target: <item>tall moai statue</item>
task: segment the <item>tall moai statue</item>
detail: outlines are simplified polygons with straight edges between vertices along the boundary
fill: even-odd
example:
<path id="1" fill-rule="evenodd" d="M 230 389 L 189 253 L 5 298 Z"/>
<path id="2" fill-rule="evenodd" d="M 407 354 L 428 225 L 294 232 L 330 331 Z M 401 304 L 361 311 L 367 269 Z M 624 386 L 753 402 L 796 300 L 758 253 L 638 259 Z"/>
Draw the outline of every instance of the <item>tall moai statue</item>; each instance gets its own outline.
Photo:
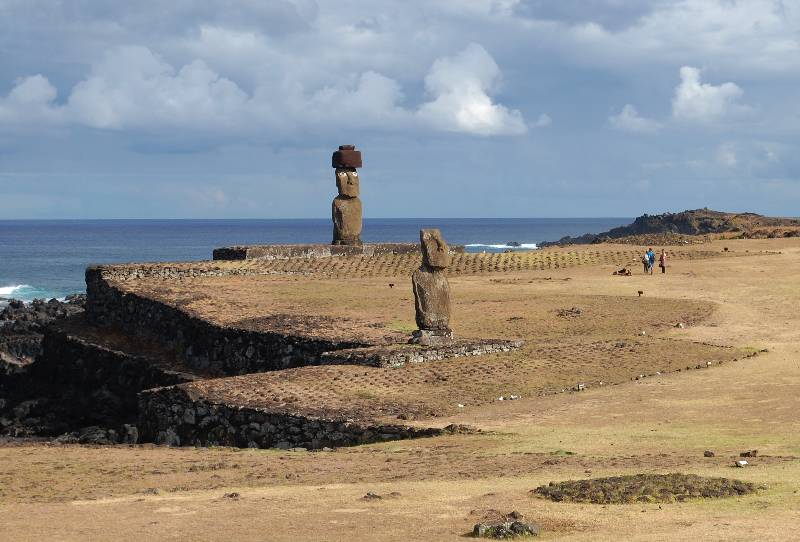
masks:
<path id="1" fill-rule="evenodd" d="M 450 289 L 446 274 L 446 270 L 450 263 L 450 257 L 448 247 L 438 229 L 425 229 L 420 231 L 420 236 L 422 255 L 422 266 L 412 274 L 412 284 L 415 300 L 416 322 L 419 329 L 413 333 L 411 342 L 426 345 L 446 344 L 452 341 L 453 333 L 449 326 L 450 312 Z"/>
<path id="2" fill-rule="evenodd" d="M 360 183 L 358 173 L 356 169 L 362 167 L 361 152 L 356 150 L 354 145 L 342 145 L 332 155 L 332 167 L 335 168 L 335 172 L 338 194 L 332 202 L 333 236 L 332 245 L 361 245 L 362 217 L 362 204 L 359 197 L 360 189 Z"/>

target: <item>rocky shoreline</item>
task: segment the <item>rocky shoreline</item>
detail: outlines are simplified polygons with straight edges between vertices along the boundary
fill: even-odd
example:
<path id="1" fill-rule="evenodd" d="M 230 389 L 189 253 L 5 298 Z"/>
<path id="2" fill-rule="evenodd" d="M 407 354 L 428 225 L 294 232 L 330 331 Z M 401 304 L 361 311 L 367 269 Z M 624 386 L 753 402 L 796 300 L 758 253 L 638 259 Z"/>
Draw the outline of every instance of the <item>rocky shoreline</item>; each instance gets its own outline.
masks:
<path id="1" fill-rule="evenodd" d="M 16 439 L 53 440 L 57 442 L 75 442 L 101 444 L 108 444 L 129 441 L 131 430 L 125 428 L 111 429 L 95 426 L 88 426 L 73 430 L 70 420 L 64 419 L 62 407 L 55 404 L 54 398 L 45 393 L 30 373 L 34 360 L 42 355 L 42 344 L 47 326 L 83 313 L 86 299 L 85 294 L 76 294 L 67 297 L 65 301 L 36 299 L 29 303 L 10 298 L 0 312 L 0 441 L 7 443 Z"/>
<path id="2" fill-rule="evenodd" d="M 4 369 L 8 371 L 15 370 L 9 365 L 25 365 L 33 361 L 35 357 L 41 353 L 41 344 L 43 336 L 44 327 L 53 321 L 77 314 L 84 310 L 86 294 L 75 294 L 67 297 L 63 302 L 56 299 L 45 300 L 41 299 L 36 299 L 29 303 L 14 299 L 7 300 L 7 304 L 0 312 L 0 359 L 5 360 L 0 367 L 0 374 Z"/>

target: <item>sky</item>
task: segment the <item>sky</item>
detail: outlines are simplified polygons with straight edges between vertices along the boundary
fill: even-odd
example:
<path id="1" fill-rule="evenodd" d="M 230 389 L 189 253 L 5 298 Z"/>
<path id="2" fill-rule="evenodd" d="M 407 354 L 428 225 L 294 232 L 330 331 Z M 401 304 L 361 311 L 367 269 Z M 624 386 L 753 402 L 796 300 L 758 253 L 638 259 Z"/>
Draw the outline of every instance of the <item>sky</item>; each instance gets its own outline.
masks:
<path id="1" fill-rule="evenodd" d="M 341 144 L 354 144 L 363 152 L 362 198 L 366 217 L 615 217 L 706 207 L 787 216 L 800 216 L 800 0 L 403 0 L 240 0 L 111 2 L 96 0 L 0 0 L 0 218 L 286 218 L 327 217 L 337 189 L 329 155 Z"/>

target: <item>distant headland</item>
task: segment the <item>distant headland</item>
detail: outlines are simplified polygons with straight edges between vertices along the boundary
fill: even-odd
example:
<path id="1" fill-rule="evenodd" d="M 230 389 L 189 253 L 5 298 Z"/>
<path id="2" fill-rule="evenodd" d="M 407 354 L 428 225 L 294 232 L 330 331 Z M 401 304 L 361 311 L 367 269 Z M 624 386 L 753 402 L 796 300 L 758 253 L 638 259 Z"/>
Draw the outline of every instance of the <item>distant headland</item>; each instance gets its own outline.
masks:
<path id="1" fill-rule="evenodd" d="M 651 215 L 645 214 L 635 219 L 633 223 L 596 234 L 589 233 L 576 237 L 566 236 L 554 242 L 540 242 L 539 247 L 575 244 L 593 244 L 606 242 L 632 244 L 651 244 L 670 245 L 702 242 L 720 238 L 767 238 L 796 237 L 800 236 L 800 219 L 792 218 L 768 217 L 753 213 L 729 213 L 702 208 L 674 213 Z"/>

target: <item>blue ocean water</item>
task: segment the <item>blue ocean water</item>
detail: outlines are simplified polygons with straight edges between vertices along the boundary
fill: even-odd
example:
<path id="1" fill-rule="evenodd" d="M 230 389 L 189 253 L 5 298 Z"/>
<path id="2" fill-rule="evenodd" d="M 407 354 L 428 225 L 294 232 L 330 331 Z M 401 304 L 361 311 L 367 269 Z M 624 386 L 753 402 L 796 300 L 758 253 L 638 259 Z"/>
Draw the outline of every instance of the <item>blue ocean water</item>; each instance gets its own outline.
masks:
<path id="1" fill-rule="evenodd" d="M 37 298 L 61 297 L 85 290 L 84 271 L 89 264 L 156 261 L 181 261 L 211 259 L 212 248 L 235 244 L 328 243 L 331 238 L 331 224 L 329 219 L 252 220 L 0 220 L 0 298 L 16 298 L 28 301 Z M 467 245 L 467 251 L 503 251 L 507 242 L 518 242 L 525 248 L 535 248 L 536 242 L 556 240 L 566 235 L 601 232 L 631 222 L 629 218 L 541 219 L 365 219 L 362 238 L 367 242 L 418 242 L 419 228 L 439 227 L 448 243 Z"/>

